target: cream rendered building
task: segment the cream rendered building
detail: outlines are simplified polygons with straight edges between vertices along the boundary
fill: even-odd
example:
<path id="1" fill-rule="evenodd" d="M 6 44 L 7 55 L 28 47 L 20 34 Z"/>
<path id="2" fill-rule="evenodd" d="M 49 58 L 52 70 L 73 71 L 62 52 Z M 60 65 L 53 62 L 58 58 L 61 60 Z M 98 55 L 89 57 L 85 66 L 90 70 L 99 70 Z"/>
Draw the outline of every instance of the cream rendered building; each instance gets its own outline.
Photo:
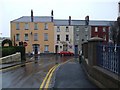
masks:
<path id="1" fill-rule="evenodd" d="M 73 41 L 74 35 L 73 30 L 73 26 L 71 26 L 71 20 L 59 20 L 55 19 L 54 22 L 55 26 L 54 27 L 54 38 L 55 36 L 54 40 L 55 50 L 54 48 L 55 51 L 53 52 L 58 53 L 62 51 L 69 51 L 74 53 L 74 39 Z"/>

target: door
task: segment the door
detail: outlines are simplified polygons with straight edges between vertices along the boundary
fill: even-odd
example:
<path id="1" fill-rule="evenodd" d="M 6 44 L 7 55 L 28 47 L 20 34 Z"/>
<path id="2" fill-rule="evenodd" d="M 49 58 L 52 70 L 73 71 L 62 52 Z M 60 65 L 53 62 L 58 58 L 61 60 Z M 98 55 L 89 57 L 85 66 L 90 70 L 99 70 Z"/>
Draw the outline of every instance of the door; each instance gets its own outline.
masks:
<path id="1" fill-rule="evenodd" d="M 39 44 L 33 44 L 33 50 L 34 54 L 38 54 L 39 50 Z"/>
<path id="2" fill-rule="evenodd" d="M 79 55 L 78 54 L 78 45 L 75 45 L 75 56 Z"/>
<path id="3" fill-rule="evenodd" d="M 58 53 L 58 45 L 56 45 L 55 48 L 55 53 Z"/>

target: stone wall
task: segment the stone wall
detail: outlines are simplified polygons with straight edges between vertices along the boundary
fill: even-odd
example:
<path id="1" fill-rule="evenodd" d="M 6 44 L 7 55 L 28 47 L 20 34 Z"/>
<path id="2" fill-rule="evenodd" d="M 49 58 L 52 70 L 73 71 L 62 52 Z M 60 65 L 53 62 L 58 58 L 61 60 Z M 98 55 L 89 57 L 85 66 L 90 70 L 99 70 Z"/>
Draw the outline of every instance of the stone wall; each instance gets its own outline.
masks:
<path id="1" fill-rule="evenodd" d="M 109 71 L 108 70 L 98 66 L 97 63 L 97 51 L 96 53 L 98 43 L 100 43 L 103 41 L 99 38 L 93 38 L 87 42 L 88 43 L 88 47 L 86 43 L 84 45 L 83 43 L 83 52 L 82 61 L 82 65 L 87 75 L 92 82 L 93 80 L 93 84 L 94 82 L 98 87 L 103 88 L 109 89 L 110 88 L 116 88 L 120 90 L 120 76 L 119 76 L 116 74 Z M 89 56 L 86 56 L 87 55 Z"/>
<path id="2" fill-rule="evenodd" d="M 0 64 L 10 63 L 13 62 L 17 62 L 21 61 L 21 54 L 19 53 L 15 53 L 17 54 L 14 54 L 0 58 Z"/>

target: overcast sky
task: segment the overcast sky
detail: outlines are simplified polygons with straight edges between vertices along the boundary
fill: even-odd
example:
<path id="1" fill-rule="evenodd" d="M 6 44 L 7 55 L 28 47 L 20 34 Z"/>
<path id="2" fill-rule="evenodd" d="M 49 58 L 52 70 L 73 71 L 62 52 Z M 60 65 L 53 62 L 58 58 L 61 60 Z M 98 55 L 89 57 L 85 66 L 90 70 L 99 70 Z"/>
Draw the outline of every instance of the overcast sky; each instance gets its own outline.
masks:
<path id="1" fill-rule="evenodd" d="M 69 15 L 73 19 L 85 20 L 84 19 L 86 15 L 89 15 L 90 19 L 91 20 L 116 20 L 118 16 L 118 4 L 119 0 L 0 0 L 0 34 L 1 32 L 3 37 L 4 36 L 10 37 L 10 21 L 11 21 L 18 18 L 22 16 L 30 16 L 31 10 L 32 8 L 33 10 L 34 16 L 49 16 L 51 15 L 51 11 L 53 8 L 54 14 L 54 18 L 57 19 L 68 19 Z"/>

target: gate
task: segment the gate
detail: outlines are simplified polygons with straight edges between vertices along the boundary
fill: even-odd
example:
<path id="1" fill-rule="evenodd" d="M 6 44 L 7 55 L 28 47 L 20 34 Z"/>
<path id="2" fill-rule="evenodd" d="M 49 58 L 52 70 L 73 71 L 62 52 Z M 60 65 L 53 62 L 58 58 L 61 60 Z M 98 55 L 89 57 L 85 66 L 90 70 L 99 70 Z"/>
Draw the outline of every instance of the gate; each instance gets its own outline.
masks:
<path id="1" fill-rule="evenodd" d="M 108 70 L 117 74 L 120 74 L 120 46 L 116 46 L 107 44 L 108 45 L 98 45 L 97 50 L 98 63 L 97 61 L 98 66 L 102 67 Z"/>

